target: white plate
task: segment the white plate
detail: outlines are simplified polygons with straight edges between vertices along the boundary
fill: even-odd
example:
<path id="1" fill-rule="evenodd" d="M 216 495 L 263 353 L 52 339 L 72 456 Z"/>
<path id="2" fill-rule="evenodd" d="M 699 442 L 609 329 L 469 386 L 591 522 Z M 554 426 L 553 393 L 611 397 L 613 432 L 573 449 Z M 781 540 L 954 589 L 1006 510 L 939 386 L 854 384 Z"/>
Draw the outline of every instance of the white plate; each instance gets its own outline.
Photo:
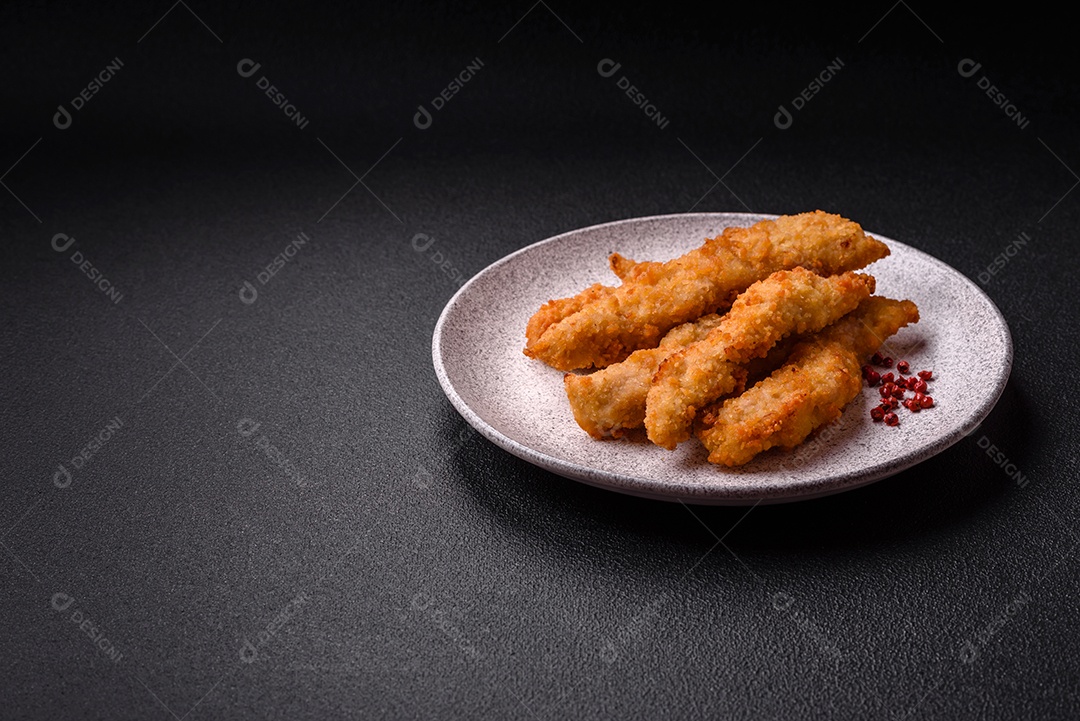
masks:
<path id="1" fill-rule="evenodd" d="M 840 420 L 820 430 L 794 451 L 771 450 L 735 470 L 707 463 L 705 449 L 694 439 L 669 452 L 641 441 L 594 441 L 575 423 L 563 388 L 563 373 L 522 354 L 527 320 L 547 299 L 571 296 L 592 283 L 618 284 L 606 265 L 609 253 L 616 251 L 635 260 L 666 260 L 682 254 L 730 226 L 747 226 L 771 216 L 736 213 L 698 213 L 631 219 L 572 231 L 528 246 L 497 261 L 467 282 L 444 308 L 433 336 L 433 362 L 438 379 L 451 403 L 471 425 L 492 442 L 515 455 L 559 475 L 620 492 L 660 499 L 731 505 L 778 502 L 822 496 L 861 486 L 901 471 L 951 446 L 981 423 L 1003 391 L 1012 366 L 1012 344 L 1007 324 L 992 301 L 968 278 L 931 255 L 871 232 L 891 248 L 891 255 L 865 269 L 877 277 L 877 294 L 915 301 L 922 319 L 890 339 L 884 351 L 893 358 L 910 360 L 913 370 L 933 369 L 930 391 L 937 406 L 916 415 L 901 408 L 898 428 L 872 422 L 868 412 L 880 399 L 869 387 L 846 408 Z"/>

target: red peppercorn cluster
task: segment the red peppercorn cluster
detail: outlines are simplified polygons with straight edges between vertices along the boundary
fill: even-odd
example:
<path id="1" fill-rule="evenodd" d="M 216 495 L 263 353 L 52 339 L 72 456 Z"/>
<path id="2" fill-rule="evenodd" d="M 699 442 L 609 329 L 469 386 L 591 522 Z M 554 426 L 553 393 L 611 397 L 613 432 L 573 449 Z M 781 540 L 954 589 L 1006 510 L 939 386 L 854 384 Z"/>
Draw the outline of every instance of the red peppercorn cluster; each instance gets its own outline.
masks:
<path id="1" fill-rule="evenodd" d="M 862 368 L 864 380 L 872 387 L 878 387 L 882 402 L 870 410 L 870 415 L 873 421 L 877 422 L 881 421 L 890 426 L 899 426 L 899 416 L 894 412 L 901 404 L 912 413 L 917 413 L 934 406 L 934 400 L 928 393 L 928 382 L 934 378 L 931 370 L 922 370 L 910 376 L 910 364 L 905 359 L 895 363 L 898 374 L 892 372 L 880 373 L 873 367 L 890 368 L 894 365 L 893 359 L 876 352 L 870 362 Z M 910 397 L 906 397 L 909 390 L 914 394 Z"/>

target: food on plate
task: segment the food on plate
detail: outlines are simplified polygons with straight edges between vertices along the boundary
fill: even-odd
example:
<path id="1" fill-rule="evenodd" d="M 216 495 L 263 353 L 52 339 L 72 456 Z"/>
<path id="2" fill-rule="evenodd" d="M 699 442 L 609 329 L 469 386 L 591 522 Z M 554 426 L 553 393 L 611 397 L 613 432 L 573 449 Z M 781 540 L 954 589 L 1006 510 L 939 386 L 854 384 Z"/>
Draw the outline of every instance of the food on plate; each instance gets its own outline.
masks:
<path id="1" fill-rule="evenodd" d="M 743 365 L 754 358 L 764 357 L 777 342 L 787 335 L 818 331 L 852 310 L 874 291 L 874 277 L 850 272 L 825 278 L 800 267 L 788 271 L 779 271 L 752 285 L 736 299 L 731 309 L 705 338 L 669 355 L 659 366 L 648 390 L 645 423 L 649 439 L 654 443 L 670 450 L 691 437 L 696 412 L 712 401 L 736 391 L 745 377 Z"/>
<path id="2" fill-rule="evenodd" d="M 722 316 L 711 314 L 695 322 L 678 326 L 667 334 L 658 348 L 636 351 L 626 360 L 586 375 L 564 374 L 564 385 L 575 419 L 581 428 L 598 440 L 621 438 L 629 430 L 644 429 L 647 396 L 652 377 L 663 358 L 680 348 L 704 338 L 711 327 L 715 327 Z M 773 347 L 766 357 L 753 359 L 745 367 L 745 385 L 749 386 L 767 376 L 784 362 L 801 336 L 789 336 Z"/>
<path id="3" fill-rule="evenodd" d="M 844 406 L 857 396 L 861 390 L 863 361 L 901 328 L 920 319 L 917 307 L 909 300 L 898 301 L 880 297 L 872 297 L 863 301 L 856 310 L 795 347 L 787 362 L 766 378 L 736 397 L 732 397 L 704 411 L 696 434 L 709 451 L 710 462 L 732 466 L 744 465 L 759 453 L 773 447 L 794 448 L 816 428 L 839 417 Z"/>
<path id="4" fill-rule="evenodd" d="M 761 222 L 747 228 L 729 228 L 685 255 L 666 262 L 633 260 L 615 252 L 607 260 L 620 286 L 594 284 L 573 297 L 547 301 L 527 323 L 525 354 L 564 371 L 563 383 L 576 423 L 595 439 L 616 439 L 631 435 L 671 450 L 695 435 L 706 446 L 712 463 L 739 467 L 770 447 L 793 448 L 824 424 L 834 420 L 861 389 L 864 378 L 871 387 L 881 383 L 882 404 L 871 411 L 872 420 L 896 424 L 895 408 L 901 404 L 915 414 L 935 404 L 928 392 L 929 370 L 914 376 L 911 364 L 901 358 L 894 373 L 879 373 L 863 361 L 873 354 L 873 364 L 891 368 L 893 360 L 876 353 L 887 337 L 920 318 L 912 301 L 876 297 L 874 276 L 853 272 L 890 254 L 887 245 L 866 235 L 856 222 L 818 211 Z"/>
<path id="5" fill-rule="evenodd" d="M 887 426 L 899 426 L 899 417 L 895 411 L 901 406 L 906 408 L 913 414 L 935 407 L 935 401 L 930 394 L 929 382 L 935 377 L 930 369 L 924 369 L 915 374 L 909 362 L 902 359 L 896 362 L 897 376 L 891 372 L 881 373 L 873 369 L 875 365 L 885 368 L 892 367 L 892 359 L 883 357 L 880 353 L 875 353 L 868 364 L 862 366 L 863 376 L 869 386 L 874 387 L 881 384 L 878 390 L 881 397 L 881 403 L 870 410 L 870 417 L 874 422 L 884 421 Z M 905 397 L 908 391 L 912 391 L 913 395 L 910 399 Z M 905 376 L 908 372 L 913 375 Z"/>
<path id="6" fill-rule="evenodd" d="M 625 430 L 644 427 L 647 395 L 652 377 L 665 357 L 691 343 L 704 339 L 720 322 L 721 316 L 710 313 L 696 321 L 677 326 L 665 335 L 658 348 L 637 350 L 624 360 L 588 375 L 568 373 L 564 376 L 564 385 L 575 419 L 581 428 L 597 439 L 621 437 Z"/>
<path id="7" fill-rule="evenodd" d="M 547 302 L 529 322 L 525 354 L 564 371 L 595 366 L 601 368 L 626 359 L 635 349 L 654 348 L 671 328 L 729 306 L 737 294 L 776 271 L 802 266 L 823 276 L 858 269 L 889 254 L 886 244 L 867 236 L 858 224 L 837 215 L 817 211 L 760 222 L 748 228 L 726 228 L 723 233 L 677 259 L 630 270 L 626 281 L 614 290 L 598 285 L 573 298 Z"/>
<path id="8" fill-rule="evenodd" d="M 551 326 L 576 313 L 590 303 L 601 299 L 610 296 L 614 288 L 598 283 L 589 287 L 572 297 L 547 301 L 529 320 L 526 329 L 527 346 L 534 345 Z"/>
<path id="9" fill-rule="evenodd" d="M 623 282 L 632 281 L 638 279 L 651 270 L 658 268 L 662 263 L 654 261 L 650 261 L 638 262 L 627 258 L 616 252 L 609 255 L 609 266 L 614 274 Z"/>
<path id="10" fill-rule="evenodd" d="M 526 330 L 527 345 L 533 345 L 550 326 L 579 311 L 588 304 L 609 296 L 615 291 L 614 287 L 596 283 L 574 296 L 567 298 L 551 300 L 545 303 L 529 320 Z M 663 264 L 653 261 L 637 262 L 614 252 L 609 258 L 609 265 L 614 274 L 623 282 L 637 279 L 650 269 Z"/>

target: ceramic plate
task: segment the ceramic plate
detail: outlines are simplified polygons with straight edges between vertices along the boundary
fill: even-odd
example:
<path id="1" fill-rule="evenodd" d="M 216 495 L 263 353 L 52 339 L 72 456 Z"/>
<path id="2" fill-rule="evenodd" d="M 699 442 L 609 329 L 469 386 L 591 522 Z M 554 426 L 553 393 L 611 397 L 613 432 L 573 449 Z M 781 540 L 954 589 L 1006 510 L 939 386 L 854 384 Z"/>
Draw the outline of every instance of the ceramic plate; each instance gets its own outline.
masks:
<path id="1" fill-rule="evenodd" d="M 910 361 L 914 370 L 933 369 L 930 391 L 937 406 L 915 415 L 901 408 L 898 428 L 872 422 L 868 412 L 880 400 L 877 391 L 866 387 L 836 422 L 825 427 L 792 452 L 774 449 L 735 469 L 709 464 L 705 449 L 694 438 L 672 453 L 642 441 L 595 441 L 576 425 L 563 390 L 562 373 L 522 354 L 527 319 L 548 299 L 571 296 L 592 283 L 618 284 L 606 265 L 609 253 L 617 251 L 636 260 L 666 260 L 685 253 L 730 226 L 747 226 L 771 216 L 734 213 L 700 213 L 631 219 L 576 230 L 533 244 L 497 261 L 467 282 L 444 308 L 432 338 L 435 371 L 448 398 L 461 415 L 486 438 L 516 456 L 562 476 L 623 493 L 693 503 L 733 505 L 778 502 L 817 497 L 858 487 L 898 472 L 948 448 L 979 425 L 1002 393 L 1012 366 L 1012 346 L 1007 324 L 992 301 L 967 277 L 921 250 L 870 232 L 890 246 L 891 256 L 866 267 L 877 279 L 877 294 L 916 302 L 922 320 L 889 339 L 883 352 Z M 970 384 L 973 372 L 985 382 Z"/>

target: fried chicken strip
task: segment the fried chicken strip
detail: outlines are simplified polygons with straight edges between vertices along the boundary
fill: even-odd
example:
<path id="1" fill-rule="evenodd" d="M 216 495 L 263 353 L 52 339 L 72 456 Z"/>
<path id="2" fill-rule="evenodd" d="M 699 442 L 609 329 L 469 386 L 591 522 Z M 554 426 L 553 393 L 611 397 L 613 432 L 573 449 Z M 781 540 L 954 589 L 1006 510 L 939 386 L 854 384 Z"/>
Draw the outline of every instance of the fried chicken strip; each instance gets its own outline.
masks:
<path id="1" fill-rule="evenodd" d="M 825 276 L 857 269 L 890 254 L 886 245 L 866 235 L 857 223 L 820 211 L 760 222 L 748 228 L 730 228 L 679 258 L 648 268 L 609 294 L 592 299 L 575 312 L 548 326 L 534 342 L 527 343 L 524 353 L 561 370 L 606 366 L 624 359 L 634 350 L 656 347 L 667 330 L 722 307 L 750 285 L 776 271 L 801 266 Z"/>
<path id="2" fill-rule="evenodd" d="M 565 374 L 564 384 L 575 418 L 581 428 L 598 440 L 623 437 L 625 430 L 644 428 L 647 395 L 653 375 L 664 358 L 684 347 L 704 339 L 710 331 L 720 323 L 722 315 L 710 314 L 697 321 L 677 326 L 663 338 L 658 348 L 635 351 L 628 359 L 588 375 Z M 800 337 L 790 335 L 773 347 L 765 357 L 751 360 L 745 367 L 746 386 L 750 386 L 766 377 L 786 360 Z"/>
<path id="3" fill-rule="evenodd" d="M 597 439 L 620 438 L 625 430 L 644 427 L 647 395 L 652 377 L 663 360 L 670 354 L 694 342 L 704 339 L 721 321 L 721 315 L 709 314 L 696 321 L 677 326 L 666 334 L 657 348 L 637 350 L 625 360 L 588 375 L 576 375 L 568 372 L 564 377 L 564 384 L 574 417 L 581 428 Z"/>
<path id="4" fill-rule="evenodd" d="M 533 345 L 550 326 L 579 311 L 592 302 L 610 296 L 617 288 L 596 283 L 574 296 L 568 298 L 549 300 L 530 318 L 526 330 L 527 345 Z M 651 261 L 638 262 L 613 252 L 609 257 L 609 265 L 613 273 L 623 282 L 636 280 L 652 268 L 662 264 Z"/>
<path id="5" fill-rule="evenodd" d="M 822 277 L 801 267 L 788 271 L 779 271 L 752 285 L 738 297 L 723 321 L 702 340 L 668 356 L 657 370 L 647 396 L 645 424 L 651 442 L 670 450 L 691 437 L 694 419 L 699 409 L 736 389 L 741 375 L 741 365 L 754 358 L 762 357 L 784 336 L 818 331 L 854 309 L 874 291 L 874 277 L 851 272 L 829 277 Z"/>
<path id="6" fill-rule="evenodd" d="M 610 296 L 616 289 L 596 282 L 573 297 L 549 300 L 543 304 L 537 312 L 529 319 L 526 329 L 527 347 L 534 345 L 550 327 L 581 310 L 591 303 Z"/>
<path id="7" fill-rule="evenodd" d="M 898 301 L 880 297 L 872 297 L 863 301 L 856 310 L 796 347 L 788 361 L 768 377 L 737 397 L 731 398 L 706 410 L 697 429 L 697 435 L 710 452 L 708 461 L 729 466 L 743 465 L 759 453 L 776 446 L 793 449 L 816 428 L 839 417 L 844 407 L 859 394 L 862 386 L 861 365 L 866 357 L 876 351 L 887 338 L 904 326 L 918 321 L 919 315 L 916 305 L 909 300 Z"/>
<path id="8" fill-rule="evenodd" d="M 640 278 L 646 273 L 662 266 L 662 263 L 651 261 L 646 261 L 638 262 L 631 259 L 627 258 L 616 252 L 609 255 L 609 266 L 614 274 L 623 282 L 631 282 Z"/>

